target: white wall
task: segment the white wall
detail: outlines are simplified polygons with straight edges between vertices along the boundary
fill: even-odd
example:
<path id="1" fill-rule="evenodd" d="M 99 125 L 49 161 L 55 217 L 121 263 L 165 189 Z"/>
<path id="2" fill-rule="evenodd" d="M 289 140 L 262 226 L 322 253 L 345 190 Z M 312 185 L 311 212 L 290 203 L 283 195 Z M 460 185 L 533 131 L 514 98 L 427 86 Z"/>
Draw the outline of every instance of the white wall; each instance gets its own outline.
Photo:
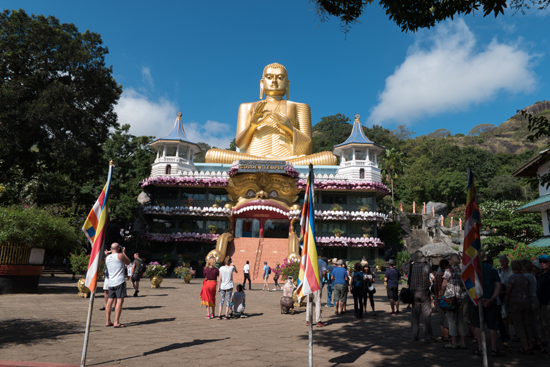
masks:
<path id="1" fill-rule="evenodd" d="M 541 176 L 549 172 L 550 170 L 550 162 L 548 162 L 539 167 L 539 168 L 537 172 L 539 176 Z M 539 185 L 539 196 L 541 196 L 550 193 L 550 188 L 548 189 L 546 189 L 545 185 Z M 543 217 L 544 219 L 544 214 Z"/>

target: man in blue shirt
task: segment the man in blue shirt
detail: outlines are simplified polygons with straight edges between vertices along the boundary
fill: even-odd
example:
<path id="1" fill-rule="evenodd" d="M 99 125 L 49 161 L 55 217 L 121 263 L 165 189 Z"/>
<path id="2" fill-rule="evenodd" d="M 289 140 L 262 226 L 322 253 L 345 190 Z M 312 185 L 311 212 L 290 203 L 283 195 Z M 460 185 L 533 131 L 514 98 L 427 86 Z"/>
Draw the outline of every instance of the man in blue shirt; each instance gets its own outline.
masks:
<path id="1" fill-rule="evenodd" d="M 263 272 L 263 276 L 264 282 L 263 291 L 267 290 L 268 292 L 269 290 L 268 279 L 270 271 L 270 269 L 266 262 L 264 262 Z"/>
<path id="2" fill-rule="evenodd" d="M 395 262 L 392 258 L 388 262 L 389 267 L 386 271 L 384 281 L 387 282 L 387 295 L 390 301 L 391 311 L 392 309 L 391 315 L 395 315 L 399 313 L 398 283 L 401 276 L 399 271 L 394 267 Z"/>
<path id="3" fill-rule="evenodd" d="M 344 297 L 346 293 L 345 291 L 348 285 L 348 274 L 346 270 L 342 267 L 343 261 L 341 258 L 338 262 L 338 267 L 332 270 L 331 279 L 333 280 L 334 286 L 333 296 L 335 302 L 336 310 L 335 314 L 338 315 L 342 312 L 345 301 Z"/>

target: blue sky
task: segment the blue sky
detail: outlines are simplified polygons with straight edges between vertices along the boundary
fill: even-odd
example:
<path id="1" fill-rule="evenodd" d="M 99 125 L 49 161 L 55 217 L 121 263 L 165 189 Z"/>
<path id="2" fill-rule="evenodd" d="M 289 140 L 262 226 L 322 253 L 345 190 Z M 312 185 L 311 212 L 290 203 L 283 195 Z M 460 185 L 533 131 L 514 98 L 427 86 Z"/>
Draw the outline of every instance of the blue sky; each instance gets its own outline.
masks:
<path id="1" fill-rule="evenodd" d="M 466 135 L 476 125 L 483 123 L 498 125 L 522 108 L 540 100 L 550 100 L 549 33 L 550 9 L 520 14 L 483 18 L 482 13 L 461 17 L 415 33 L 403 33 L 385 14 L 380 5 L 372 4 L 346 37 L 340 30 L 339 20 L 320 23 L 308 0 L 268 1 L 53 1 L 2 1 L 3 9 L 25 9 L 28 13 L 52 15 L 67 23 L 73 23 L 83 32 L 87 29 L 100 34 L 109 51 L 106 61 L 124 92 L 116 108 L 120 123 L 129 123 L 133 134 L 160 136 L 168 134 L 177 112 L 182 110 L 185 129 L 191 139 L 226 148 L 235 134 L 238 107 L 240 103 L 258 100 L 261 75 L 264 66 L 275 61 L 285 65 L 291 82 L 290 99 L 311 105 L 313 125 L 324 116 L 342 113 L 350 117 L 359 112 L 364 125 L 378 124 L 391 129 L 402 123 L 421 136 L 442 127 Z"/>

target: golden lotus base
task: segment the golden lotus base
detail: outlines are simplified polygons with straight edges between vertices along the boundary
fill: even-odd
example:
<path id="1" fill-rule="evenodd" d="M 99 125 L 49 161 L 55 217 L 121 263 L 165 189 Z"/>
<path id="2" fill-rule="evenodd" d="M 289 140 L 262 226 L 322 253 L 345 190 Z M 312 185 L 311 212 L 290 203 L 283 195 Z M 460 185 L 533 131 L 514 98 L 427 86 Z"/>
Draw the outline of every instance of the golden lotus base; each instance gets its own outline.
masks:
<path id="1" fill-rule="evenodd" d="M 152 276 L 150 280 L 151 284 L 151 288 L 160 288 L 160 284 L 162 283 L 163 278 L 160 276 Z"/>

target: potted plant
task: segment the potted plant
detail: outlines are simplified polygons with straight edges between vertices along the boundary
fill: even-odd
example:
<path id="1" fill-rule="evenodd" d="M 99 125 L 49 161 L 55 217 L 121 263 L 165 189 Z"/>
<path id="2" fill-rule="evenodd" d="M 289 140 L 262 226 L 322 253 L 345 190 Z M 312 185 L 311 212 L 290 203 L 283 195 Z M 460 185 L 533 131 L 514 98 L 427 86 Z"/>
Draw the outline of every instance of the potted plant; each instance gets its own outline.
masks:
<path id="1" fill-rule="evenodd" d="M 332 203 L 331 210 L 334 211 L 340 211 L 344 208 L 342 206 L 336 203 L 334 203 L 333 205 Z"/>
<path id="2" fill-rule="evenodd" d="M 189 283 L 192 278 L 196 273 L 196 271 L 188 267 L 183 267 L 181 266 L 174 269 L 174 273 L 175 273 L 177 277 L 182 278 L 184 279 L 184 283 Z"/>
<path id="3" fill-rule="evenodd" d="M 75 275 L 79 275 L 80 279 L 78 280 L 77 287 L 79 291 L 77 296 L 83 298 L 88 298 L 91 292 L 85 285 L 85 275 L 87 271 L 90 257 L 82 250 L 74 253 L 70 252 L 69 259 L 71 265 L 71 269 Z"/>
<path id="4" fill-rule="evenodd" d="M 222 203 L 223 201 L 220 199 L 216 200 L 215 199 L 215 204 L 213 204 L 214 209 L 215 208 L 218 208 Z"/>
<path id="5" fill-rule="evenodd" d="M 156 262 L 152 262 L 147 265 L 147 268 L 143 276 L 146 278 L 150 278 L 151 288 L 159 288 L 161 283 L 162 283 L 163 277 L 166 273 L 167 270 L 165 265 L 161 265 L 160 263 Z"/>
<path id="6" fill-rule="evenodd" d="M 332 231 L 335 236 L 336 237 L 340 237 L 343 233 L 344 235 L 344 231 L 340 229 L 336 228 Z"/>
<path id="7" fill-rule="evenodd" d="M 368 205 L 362 205 L 357 208 L 362 212 L 368 211 L 370 210 L 370 206 Z"/>
<path id="8" fill-rule="evenodd" d="M 185 206 L 188 207 L 190 207 L 192 204 L 194 200 L 195 199 L 189 198 L 188 199 L 184 199 L 183 201 Z"/>
<path id="9" fill-rule="evenodd" d="M 373 228 L 369 226 L 370 227 L 362 227 L 363 233 L 364 231 L 363 237 L 365 238 L 370 237 L 373 231 Z"/>
<path id="10" fill-rule="evenodd" d="M 187 254 L 183 254 L 179 255 L 181 261 L 184 267 L 188 267 L 190 266 L 190 262 L 192 259 L 191 255 Z"/>
<path id="11" fill-rule="evenodd" d="M 382 272 L 384 269 L 386 265 L 386 261 L 381 258 L 377 258 L 374 260 L 376 267 L 376 268 L 378 272 Z"/>
<path id="12" fill-rule="evenodd" d="M 160 261 L 163 264 L 168 268 L 171 266 L 172 257 L 172 253 L 166 253 L 161 256 Z"/>
<path id="13" fill-rule="evenodd" d="M 212 225 L 208 225 L 207 228 L 211 234 L 215 234 L 218 228 L 219 227 L 215 224 L 210 224 Z"/>

